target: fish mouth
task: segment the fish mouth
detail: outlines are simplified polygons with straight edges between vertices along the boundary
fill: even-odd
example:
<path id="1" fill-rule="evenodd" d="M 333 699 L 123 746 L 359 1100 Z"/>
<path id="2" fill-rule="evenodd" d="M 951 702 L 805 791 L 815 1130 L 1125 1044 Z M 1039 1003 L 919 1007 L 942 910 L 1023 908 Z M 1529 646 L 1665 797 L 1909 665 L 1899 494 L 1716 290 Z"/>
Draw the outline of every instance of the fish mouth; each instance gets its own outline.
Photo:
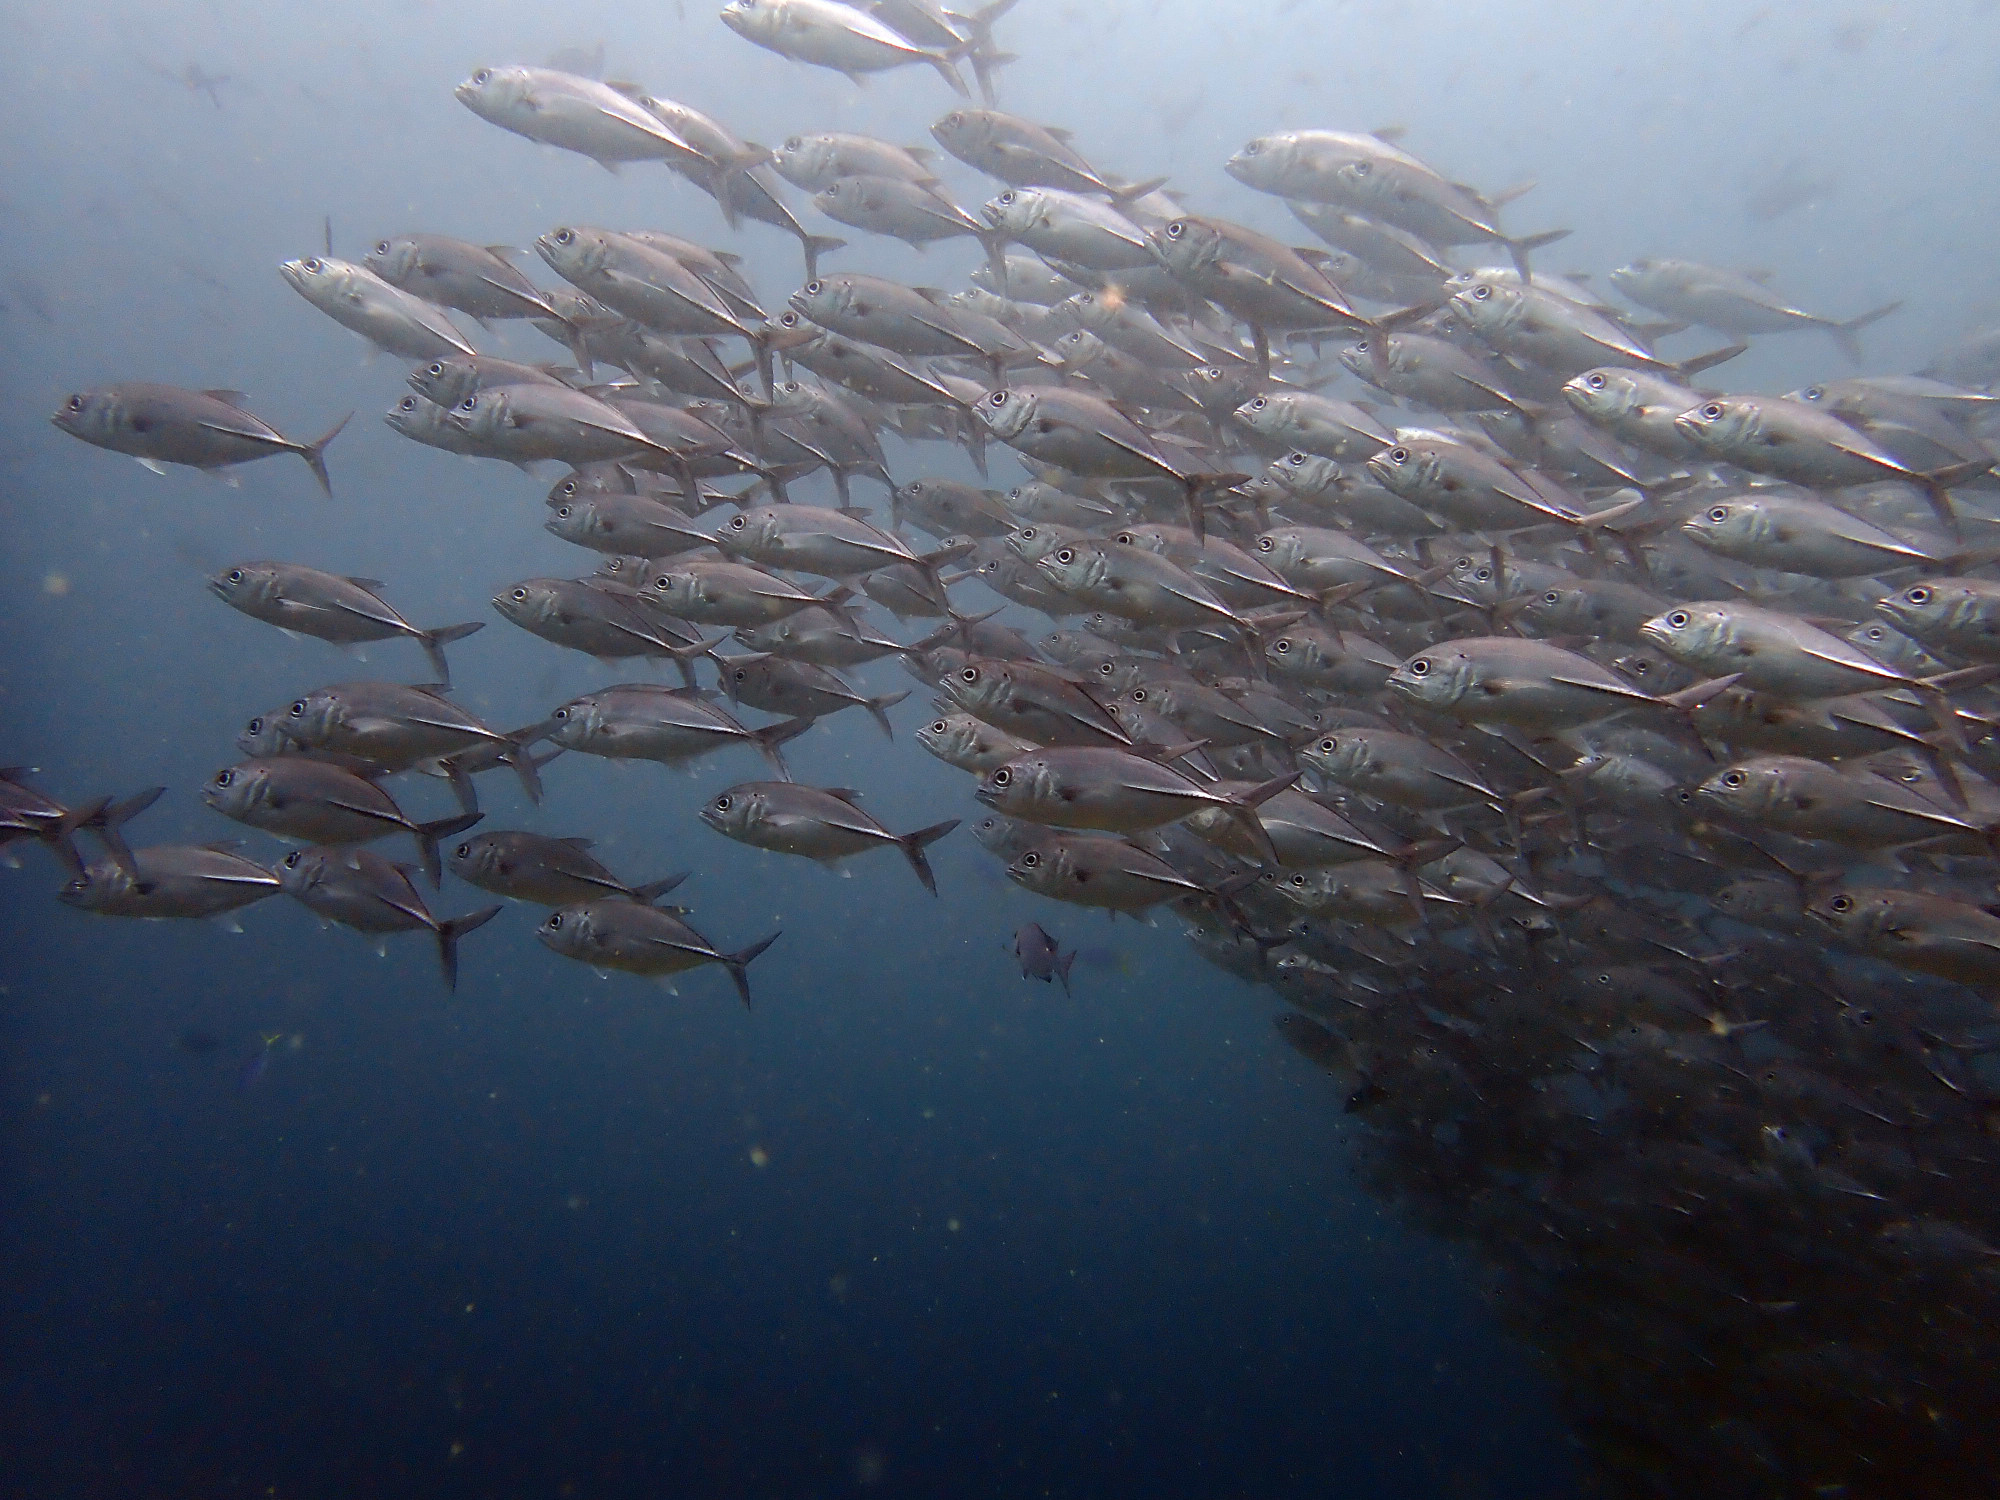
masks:
<path id="1" fill-rule="evenodd" d="M 974 799 L 984 805 L 998 809 L 1000 804 L 997 795 L 988 788 L 982 786 L 973 792 Z"/>

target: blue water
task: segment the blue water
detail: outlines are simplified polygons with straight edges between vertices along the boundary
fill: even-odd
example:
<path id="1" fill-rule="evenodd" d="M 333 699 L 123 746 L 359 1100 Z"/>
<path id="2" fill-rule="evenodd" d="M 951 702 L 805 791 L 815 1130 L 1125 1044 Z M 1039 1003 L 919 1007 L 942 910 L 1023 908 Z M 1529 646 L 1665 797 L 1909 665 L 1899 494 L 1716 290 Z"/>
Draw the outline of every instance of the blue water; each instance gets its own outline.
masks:
<path id="1" fill-rule="evenodd" d="M 0 1493 L 26 1496 L 695 1495 L 1560 1497 L 1584 1492 L 1565 1396 L 1472 1248 L 1418 1229 L 1354 1170 L 1363 1124 L 1270 1026 L 1277 999 L 1201 964 L 1177 932 L 1054 909 L 1014 889 L 963 833 L 935 848 L 939 902 L 890 854 L 855 860 L 845 878 L 728 843 L 694 820 L 703 794 L 762 770 L 733 751 L 683 774 L 565 757 L 540 808 L 488 777 L 488 825 L 586 835 L 629 878 L 688 868 L 693 922 L 728 949 L 782 926 L 746 1015 L 716 970 L 682 976 L 677 996 L 633 978 L 600 979 L 542 949 L 521 906 L 466 941 L 458 996 L 442 992 L 428 941 L 393 938 L 385 956 L 282 899 L 246 911 L 243 928 L 108 922 L 54 904 L 55 866 L 34 848 L 1 877 Z M 928 71 L 852 85 L 754 51 L 701 6 L 380 5 L 9 5 L 0 187 L 0 756 L 63 797 L 168 785 L 134 836 L 157 842 L 236 836 L 197 796 L 247 718 L 327 680 L 424 676 L 415 648 L 385 643 L 357 663 L 228 611 L 200 583 L 236 559 L 276 557 L 373 577 L 418 622 L 491 621 L 451 653 L 459 701 L 494 725 L 525 724 L 570 695 L 643 674 L 570 657 L 493 617 L 486 598 L 516 577 L 587 572 L 588 559 L 540 531 L 544 480 L 414 447 L 379 423 L 404 374 L 298 299 L 274 268 L 322 244 L 357 260 L 378 234 L 422 229 L 519 246 L 560 221 L 664 227 L 737 250 L 772 305 L 800 279 L 795 243 L 755 224 L 733 237 L 703 197 L 652 166 L 612 175 L 492 129 L 449 93 L 474 67 L 605 42 L 608 72 L 709 109 L 758 141 L 831 126 L 916 142 L 950 98 Z M 1576 227 L 1557 262 L 1602 267 L 1646 251 L 1778 267 L 1803 305 L 1854 310 L 1904 296 L 1907 311 L 1869 335 L 1881 369 L 1907 369 L 1993 308 L 1996 19 L 1986 3 L 1844 10 L 1406 5 L 1023 4 L 1003 23 L 1005 108 L 1070 125 L 1090 158 L 1133 177 L 1166 173 L 1191 203 L 1275 228 L 1283 212 L 1227 182 L 1219 165 L 1246 137 L 1280 125 L 1409 126 L 1412 146 L 1486 187 L 1539 176 L 1514 225 Z M 236 491 L 183 471 L 162 480 L 46 425 L 66 391 L 117 378 L 239 388 L 282 430 L 305 437 L 358 410 L 330 453 L 334 502 L 289 458 L 246 466 Z M 972 812 L 968 782 L 913 745 L 920 693 L 891 752 L 865 718 L 833 719 L 787 752 L 800 781 L 857 788 L 895 830 Z M 1078 964 L 1075 999 L 1019 979 L 1006 940 L 1027 919 L 1106 955 Z M 976 251 L 872 244 L 840 263 L 926 284 L 961 280 Z M 1799 160 L 1838 183 L 1821 202 L 1769 223 L 1745 215 L 1745 194 Z M 1770 340 L 1730 370 L 1736 386 L 1788 389 L 1824 366 L 1819 342 Z M 896 475 L 972 473 L 951 449 L 890 443 Z M 514 330 L 480 347 L 545 359 L 554 347 Z M 177 77 L 191 61 L 219 76 L 219 106 Z M 875 693 L 907 685 L 892 663 L 852 674 Z M 405 804 L 442 817 L 449 791 L 427 782 Z M 486 899 L 450 883 L 433 904 L 450 915 Z M 961 202 L 990 191 L 954 167 Z"/>

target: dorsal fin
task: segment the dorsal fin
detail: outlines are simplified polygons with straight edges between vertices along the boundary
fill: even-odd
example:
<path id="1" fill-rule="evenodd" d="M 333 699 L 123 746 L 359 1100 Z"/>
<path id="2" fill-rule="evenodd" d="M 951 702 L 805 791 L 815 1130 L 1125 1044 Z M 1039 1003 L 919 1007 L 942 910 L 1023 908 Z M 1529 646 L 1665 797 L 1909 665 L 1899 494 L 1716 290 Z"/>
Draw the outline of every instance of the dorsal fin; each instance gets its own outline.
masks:
<path id="1" fill-rule="evenodd" d="M 387 586 L 383 580 L 353 575 L 348 575 L 345 580 L 367 590 L 378 590 Z"/>
<path id="2" fill-rule="evenodd" d="M 1058 141 L 1067 144 L 1074 138 L 1072 132 L 1066 128 L 1053 126 L 1044 127 L 1046 133 Z"/>
<path id="3" fill-rule="evenodd" d="M 574 836 L 561 838 L 558 842 L 579 850 L 588 850 L 594 846 L 594 840 L 588 837 Z"/>
<path id="4" fill-rule="evenodd" d="M 1375 128 L 1368 133 L 1384 143 L 1394 145 L 1399 143 L 1407 134 L 1407 127 L 1399 124 L 1393 124 Z"/>
<path id="5" fill-rule="evenodd" d="M 238 390 L 218 388 L 202 390 L 201 394 L 233 406 L 240 406 L 249 400 L 247 393 Z"/>
<path id="6" fill-rule="evenodd" d="M 860 790 L 851 788 L 822 788 L 825 794 L 833 797 L 848 805 L 858 807 L 862 794 Z"/>
<path id="7" fill-rule="evenodd" d="M 647 92 L 644 86 L 635 82 L 614 80 L 604 80 L 605 86 L 636 102 L 646 97 Z"/>

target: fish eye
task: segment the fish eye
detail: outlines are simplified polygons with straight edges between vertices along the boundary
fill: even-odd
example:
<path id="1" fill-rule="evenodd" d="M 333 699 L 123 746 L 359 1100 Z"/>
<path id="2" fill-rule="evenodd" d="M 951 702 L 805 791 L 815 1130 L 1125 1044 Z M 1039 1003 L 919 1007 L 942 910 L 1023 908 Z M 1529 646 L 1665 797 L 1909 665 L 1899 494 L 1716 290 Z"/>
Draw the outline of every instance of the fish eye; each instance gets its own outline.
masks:
<path id="1" fill-rule="evenodd" d="M 1822 400 L 1825 394 L 1824 386 L 1815 385 L 1806 389 L 1802 394 L 1805 400 L 1814 402 Z"/>
<path id="2" fill-rule="evenodd" d="M 523 602 L 527 597 L 527 589 L 518 587 L 512 591 L 511 597 L 518 602 Z"/>
<path id="3" fill-rule="evenodd" d="M 803 137 L 794 136 L 787 139 L 783 144 L 782 149 L 789 152 L 797 152 L 803 148 Z"/>
<path id="4" fill-rule="evenodd" d="M 1482 582 L 1489 581 L 1492 575 L 1492 569 L 1488 566 L 1483 566 L 1475 570 L 1474 576 L 1476 581 Z"/>
<path id="5" fill-rule="evenodd" d="M 471 846 L 469 842 L 458 845 L 454 852 L 454 857 L 460 859 L 470 858 Z"/>
<path id="6" fill-rule="evenodd" d="M 961 680 L 969 684 L 978 681 L 979 673 L 977 668 L 969 666 L 961 670 L 960 674 Z"/>
<path id="7" fill-rule="evenodd" d="M 1322 754 L 1332 754 L 1337 750 L 1338 744 L 1337 739 L 1333 737 L 1327 737 L 1320 741 L 1316 749 Z"/>
<path id="8" fill-rule="evenodd" d="M 949 726 L 946 720 L 941 719 L 933 722 L 929 727 L 932 734 L 943 734 L 948 732 Z"/>
<path id="9" fill-rule="evenodd" d="M 1404 464 L 1409 458 L 1409 452 L 1406 448 L 1398 447 L 1390 450 L 1388 455 L 1392 463 L 1399 465 Z"/>
<path id="10" fill-rule="evenodd" d="M 1040 863 L 1040 855 L 1034 851 L 1030 851 L 1022 855 L 1019 862 L 1023 868 L 1032 869 L 1037 868 Z"/>
<path id="11" fill-rule="evenodd" d="M 234 769 L 226 769 L 219 772 L 214 779 L 214 784 L 220 787 L 227 787 L 233 783 L 235 776 Z"/>
<path id="12" fill-rule="evenodd" d="M 283 863 L 287 869 L 297 869 L 302 859 L 302 852 L 294 850 L 285 856 Z"/>
<path id="13" fill-rule="evenodd" d="M 544 925 L 547 930 L 558 931 L 563 927 L 564 917 L 561 912 L 551 913 Z"/>
<path id="14" fill-rule="evenodd" d="M 739 513 L 737 516 L 733 517 L 730 523 L 731 528 L 737 530 L 743 529 L 747 523 L 746 518 L 744 514 Z"/>
<path id="15" fill-rule="evenodd" d="M 663 591 L 669 590 L 671 583 L 671 575 L 662 575 L 654 580 L 654 586 L 656 590 Z"/>
<path id="16" fill-rule="evenodd" d="M 260 715 L 249 721 L 245 731 L 253 737 L 261 734 L 263 727 L 263 720 Z"/>
<path id="17" fill-rule="evenodd" d="M 443 375 L 446 367 L 442 361 L 435 361 L 426 368 L 426 373 L 433 377 L 439 377 Z"/>
<path id="18" fill-rule="evenodd" d="M 1707 514 L 1707 518 L 1712 522 L 1719 523 L 1726 520 L 1729 514 L 1729 509 L 1725 506 L 1718 505 L 1710 509 Z"/>
<path id="19" fill-rule="evenodd" d="M 1722 781 L 1726 787 L 1739 788 L 1745 784 L 1747 778 L 1744 772 L 1738 769 L 1731 769 L 1723 774 Z"/>
<path id="20" fill-rule="evenodd" d="M 82 412 L 84 405 L 84 401 L 82 395 L 72 395 L 67 402 L 67 408 L 72 412 Z"/>
<path id="21" fill-rule="evenodd" d="M 1548 590 L 1543 597 L 1543 602 L 1548 605 L 1555 605 L 1560 602 L 1560 592 L 1556 590 Z"/>
<path id="22" fill-rule="evenodd" d="M 1252 400 L 1249 404 L 1253 411 L 1261 411 L 1265 409 L 1269 403 L 1267 399 L 1261 395 Z"/>
<path id="23" fill-rule="evenodd" d="M 1261 147 L 1261 142 L 1257 140 L 1252 140 L 1243 148 L 1242 153 L 1245 156 L 1253 156 L 1259 154 Z"/>
<path id="24" fill-rule="evenodd" d="M 1927 602 L 1931 597 L 1931 591 L 1928 587 L 1920 585 L 1907 590 L 1905 596 L 1906 600 L 1912 604 L 1921 605 Z"/>
<path id="25" fill-rule="evenodd" d="M 1691 618 L 1685 610 L 1676 610 L 1666 616 L 1666 622 L 1669 627 L 1678 630 L 1688 627 Z"/>
<path id="26" fill-rule="evenodd" d="M 1258 550 L 1264 552 L 1272 552 L 1275 548 L 1275 544 L 1272 538 L 1268 536 L 1258 538 L 1257 546 Z"/>
<path id="27" fill-rule="evenodd" d="M 572 498 L 578 491 L 577 480 L 570 479 L 563 482 L 559 487 L 559 492 Z"/>
<path id="28" fill-rule="evenodd" d="M 227 576 L 227 581 L 233 583 L 240 583 L 244 577 L 243 569 L 238 568 L 230 570 Z"/>
<path id="29" fill-rule="evenodd" d="M 1710 402 L 1703 405 L 1700 409 L 1700 415 L 1704 418 L 1712 421 L 1720 418 L 1724 413 L 1724 407 L 1720 403 Z"/>
<path id="30" fill-rule="evenodd" d="M 1281 638 L 1273 644 L 1272 650 L 1279 655 L 1288 654 L 1292 648 L 1292 642 L 1287 638 Z"/>
<path id="31" fill-rule="evenodd" d="M 1353 164 L 1353 176 L 1365 177 L 1371 174 L 1373 164 L 1364 161 Z"/>
<path id="32" fill-rule="evenodd" d="M 1307 885 L 1307 877 L 1303 874 L 1296 874 L 1291 877 L 1290 883 L 1296 887 L 1303 888 Z"/>
<path id="33" fill-rule="evenodd" d="M 378 241 L 375 247 L 375 253 L 379 255 L 387 255 L 391 248 L 389 240 Z"/>
<path id="34" fill-rule="evenodd" d="M 1149 694 L 1147 689 L 1141 687 L 1133 690 L 1131 697 L 1132 701 L 1136 703 L 1143 703 L 1149 700 Z"/>
<path id="35" fill-rule="evenodd" d="M 1828 903 L 1829 909 L 1837 913 L 1845 913 L 1851 910 L 1854 904 L 1851 897 L 1841 894 L 1831 898 Z"/>
<path id="36" fill-rule="evenodd" d="M 1472 291 L 1473 300 L 1488 300 L 1492 294 L 1492 288 L 1484 283 L 1475 287 Z"/>
<path id="37" fill-rule="evenodd" d="M 1411 675 L 1419 677 L 1427 675 L 1431 669 L 1431 662 L 1426 658 L 1419 657 L 1410 663 L 1409 668 Z"/>
<path id="38" fill-rule="evenodd" d="M 559 228 L 553 236 L 555 243 L 566 246 L 573 242 L 575 237 L 574 232 L 567 228 Z"/>
<path id="39" fill-rule="evenodd" d="M 414 411 L 417 406 L 417 398 L 413 396 L 405 396 L 399 401 L 397 409 L 404 412 Z"/>
<path id="40" fill-rule="evenodd" d="M 570 715 L 570 709 L 567 707 L 560 707 L 553 712 L 552 717 L 559 721 L 566 721 Z"/>
<path id="41" fill-rule="evenodd" d="M 995 770 L 992 775 L 992 783 L 997 787 L 1004 787 L 1010 785 L 1012 778 L 1011 771 L 1004 766 Z"/>
<path id="42" fill-rule="evenodd" d="M 1585 383 L 1591 390 L 1602 390 L 1606 384 L 1606 378 L 1601 374 L 1593 373 L 1585 377 Z"/>
<path id="43" fill-rule="evenodd" d="M 1055 555 L 1057 562 L 1067 565 L 1075 560 L 1075 549 L 1066 547 L 1059 550 Z"/>
<path id="44" fill-rule="evenodd" d="M 292 717 L 303 717 L 307 711 L 307 700 L 303 699 L 293 701 L 289 711 Z"/>
<path id="45" fill-rule="evenodd" d="M 733 798 L 727 794 L 717 797 L 715 804 L 716 811 L 728 812 L 733 804 Z"/>
<path id="46" fill-rule="evenodd" d="M 491 81 L 492 76 L 491 69 L 481 69 L 474 74 L 472 80 L 475 85 L 483 85 Z"/>
<path id="47" fill-rule="evenodd" d="M 457 408 L 461 411 L 470 412 L 477 409 L 477 395 L 472 395 L 464 399 Z"/>
<path id="48" fill-rule="evenodd" d="M 559 518 L 568 518 L 572 513 L 573 507 L 567 505 L 558 508 L 556 513 Z"/>
<path id="49" fill-rule="evenodd" d="M 1176 220 L 1168 225 L 1165 232 L 1170 239 L 1179 239 L 1184 235 L 1186 227 L 1185 222 Z"/>
<path id="50" fill-rule="evenodd" d="M 1007 398 L 1007 393 L 1003 391 L 995 391 L 988 397 L 989 403 L 996 407 L 1005 406 Z"/>
<path id="51" fill-rule="evenodd" d="M 310 274 L 319 274 L 324 268 L 323 262 L 315 257 L 306 259 L 303 263 L 303 269 Z"/>

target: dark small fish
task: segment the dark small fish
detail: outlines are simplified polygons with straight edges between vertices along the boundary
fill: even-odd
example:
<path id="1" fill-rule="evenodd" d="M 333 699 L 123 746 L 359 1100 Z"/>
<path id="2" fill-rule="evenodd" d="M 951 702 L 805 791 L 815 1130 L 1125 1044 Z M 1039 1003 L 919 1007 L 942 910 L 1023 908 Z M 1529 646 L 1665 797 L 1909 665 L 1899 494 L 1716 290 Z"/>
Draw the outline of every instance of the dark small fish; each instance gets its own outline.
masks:
<path id="1" fill-rule="evenodd" d="M 1059 978 L 1067 998 L 1071 995 L 1070 970 L 1077 957 L 1075 949 L 1063 953 L 1056 939 L 1037 924 L 1031 922 L 1020 928 L 1014 936 L 1014 951 L 1024 977 L 1048 983 Z"/>

